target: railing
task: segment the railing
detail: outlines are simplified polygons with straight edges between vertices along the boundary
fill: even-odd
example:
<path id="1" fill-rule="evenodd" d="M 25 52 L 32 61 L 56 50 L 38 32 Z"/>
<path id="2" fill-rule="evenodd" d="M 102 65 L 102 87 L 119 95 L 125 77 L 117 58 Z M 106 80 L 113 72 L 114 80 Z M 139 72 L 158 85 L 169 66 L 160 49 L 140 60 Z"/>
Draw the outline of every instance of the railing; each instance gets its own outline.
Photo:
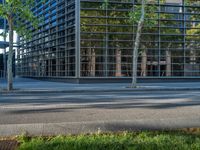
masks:
<path id="1" fill-rule="evenodd" d="M 0 78 L 6 78 L 7 74 L 5 71 L 1 70 L 0 71 Z"/>

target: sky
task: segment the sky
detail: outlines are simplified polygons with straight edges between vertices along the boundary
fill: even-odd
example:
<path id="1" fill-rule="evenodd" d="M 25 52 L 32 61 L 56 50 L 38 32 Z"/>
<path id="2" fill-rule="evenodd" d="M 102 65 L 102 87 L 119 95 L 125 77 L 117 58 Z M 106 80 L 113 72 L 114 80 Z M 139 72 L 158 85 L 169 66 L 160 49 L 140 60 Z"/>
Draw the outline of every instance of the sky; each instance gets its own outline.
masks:
<path id="1" fill-rule="evenodd" d="M 17 41 L 17 36 L 15 31 L 14 33 L 14 43 L 18 42 Z M 0 36 L 0 41 L 5 41 L 2 39 L 4 38 Z M 3 53 L 3 49 L 0 49 L 0 54 Z M 6 40 L 8 43 L 9 40 L 8 39 L 8 35 Z M 0 29 L 0 33 L 2 33 L 3 30 Z"/>

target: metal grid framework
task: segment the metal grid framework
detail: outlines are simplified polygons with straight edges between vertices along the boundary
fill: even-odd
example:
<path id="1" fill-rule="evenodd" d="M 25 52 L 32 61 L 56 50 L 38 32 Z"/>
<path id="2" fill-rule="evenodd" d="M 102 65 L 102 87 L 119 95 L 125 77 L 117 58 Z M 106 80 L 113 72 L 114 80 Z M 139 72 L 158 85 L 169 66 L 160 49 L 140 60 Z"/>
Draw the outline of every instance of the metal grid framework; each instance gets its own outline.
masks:
<path id="1" fill-rule="evenodd" d="M 133 9 L 134 5 L 141 5 L 135 0 L 109 0 L 108 5 L 104 5 L 103 0 L 78 0 L 74 1 L 64 0 L 49 0 L 48 4 L 42 5 L 38 4 L 34 11 L 39 15 L 49 15 L 45 19 L 45 24 L 43 24 L 39 32 L 36 32 L 33 40 L 26 43 L 21 39 L 21 48 L 18 52 L 18 75 L 25 76 L 50 77 L 75 77 L 80 78 L 89 77 L 95 77 L 99 78 L 104 77 L 110 78 L 117 77 L 132 77 L 132 50 L 134 46 L 134 41 L 136 33 L 137 25 L 130 22 L 129 14 Z M 198 1 L 170 0 L 163 1 L 159 0 L 152 5 L 146 7 L 155 7 L 154 18 L 146 18 L 146 22 L 154 21 L 154 25 L 145 24 L 142 34 L 138 67 L 138 76 L 143 77 L 153 77 L 157 78 L 168 77 L 200 77 L 200 46 L 199 42 L 200 26 L 200 6 Z"/>
<path id="2" fill-rule="evenodd" d="M 19 43 L 20 49 L 18 49 L 17 58 L 17 73 L 19 76 L 42 77 L 66 77 L 64 76 L 75 77 L 75 57 L 76 52 L 75 43 L 75 0 L 47 0 L 43 5 L 42 1 L 38 1 L 34 7 L 33 10 L 36 15 L 41 18 L 44 18 L 42 23 L 40 25 L 39 30 L 35 31 L 30 28 L 30 29 L 33 34 L 33 38 L 28 41 L 23 40 L 23 38 L 19 38 Z"/>
<path id="3" fill-rule="evenodd" d="M 200 61 L 199 36 L 200 18 L 198 17 L 200 13 L 200 6 L 193 2 L 192 3 L 180 0 L 170 1 L 169 0 L 164 2 L 158 1 L 155 4 L 147 6 L 147 12 L 149 7 L 155 7 L 154 18 L 146 18 L 147 22 L 154 21 L 154 25 L 145 24 L 141 39 L 140 53 L 138 67 L 138 76 L 145 77 L 173 77 L 180 76 L 185 77 L 200 76 Z M 136 0 L 126 0 L 128 1 L 120 0 L 110 0 L 106 7 L 102 8 L 103 1 L 81 0 L 81 75 L 88 77 L 128 77 L 132 76 L 132 50 L 134 45 L 134 41 L 136 33 L 137 25 L 130 22 L 129 13 L 133 9 L 133 4 L 140 5 Z"/>

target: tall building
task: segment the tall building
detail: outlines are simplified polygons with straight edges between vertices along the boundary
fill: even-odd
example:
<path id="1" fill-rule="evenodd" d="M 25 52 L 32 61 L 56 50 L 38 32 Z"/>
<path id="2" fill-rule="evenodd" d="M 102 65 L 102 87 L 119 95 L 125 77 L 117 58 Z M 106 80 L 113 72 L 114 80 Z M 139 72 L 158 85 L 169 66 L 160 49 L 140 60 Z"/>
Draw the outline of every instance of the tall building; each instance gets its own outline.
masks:
<path id="1" fill-rule="evenodd" d="M 87 79 L 127 79 L 132 77 L 132 56 L 137 27 L 137 23 L 131 23 L 129 15 L 133 9 L 133 5 L 140 5 L 137 0 L 109 0 L 108 4 L 104 4 L 104 0 L 49 0 L 44 3 L 38 0 L 33 10 L 38 17 L 44 16 L 44 20 L 37 31 L 30 29 L 33 34 L 32 40 L 26 41 L 20 38 L 19 43 L 20 47 L 17 54 L 17 75 L 27 77 L 48 78 L 71 79 L 78 79 L 82 80 Z M 188 0 L 157 0 L 154 4 L 150 4 L 146 7 L 148 12 L 148 7 L 154 7 L 153 19 L 146 18 L 146 22 L 153 22 L 153 24 L 145 24 L 142 33 L 138 63 L 138 69 L 137 73 L 140 78 L 187 78 L 200 77 L 200 46 L 199 42 L 200 26 L 200 3 Z"/>
<path id="2" fill-rule="evenodd" d="M 0 20 L 0 29 L 3 29 L 4 21 L 1 17 Z M 4 1 L 0 0 L 0 4 Z"/>
<path id="3" fill-rule="evenodd" d="M 4 27 L 4 23 L 5 23 L 3 18 L 0 18 L 0 30 L 3 29 L 4 29 L 5 25 Z M 3 4 L 5 0 L 0 0 L 0 4 Z"/>
<path id="4" fill-rule="evenodd" d="M 0 54 L 0 78 L 3 78 L 5 75 L 4 70 L 3 72 L 4 68 L 3 55 L 4 54 Z"/>
<path id="5" fill-rule="evenodd" d="M 4 67 L 7 67 L 7 64 L 4 63 L 7 62 L 8 57 L 8 53 L 5 54 L 0 54 L 0 80 L 2 78 L 6 78 L 7 76 L 7 71 L 6 73 L 7 68 Z M 13 77 L 15 77 L 15 56 L 13 53 Z"/>

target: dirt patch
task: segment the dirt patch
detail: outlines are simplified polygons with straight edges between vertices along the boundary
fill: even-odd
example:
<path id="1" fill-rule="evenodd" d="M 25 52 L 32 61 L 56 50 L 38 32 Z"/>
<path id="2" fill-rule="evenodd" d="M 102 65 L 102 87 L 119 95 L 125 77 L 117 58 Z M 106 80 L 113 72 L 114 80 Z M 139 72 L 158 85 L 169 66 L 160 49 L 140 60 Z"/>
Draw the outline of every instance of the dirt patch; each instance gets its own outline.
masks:
<path id="1" fill-rule="evenodd" d="M 12 140 L 4 140 L 0 141 L 0 150 L 16 150 L 19 145 L 20 144 L 16 141 Z"/>

